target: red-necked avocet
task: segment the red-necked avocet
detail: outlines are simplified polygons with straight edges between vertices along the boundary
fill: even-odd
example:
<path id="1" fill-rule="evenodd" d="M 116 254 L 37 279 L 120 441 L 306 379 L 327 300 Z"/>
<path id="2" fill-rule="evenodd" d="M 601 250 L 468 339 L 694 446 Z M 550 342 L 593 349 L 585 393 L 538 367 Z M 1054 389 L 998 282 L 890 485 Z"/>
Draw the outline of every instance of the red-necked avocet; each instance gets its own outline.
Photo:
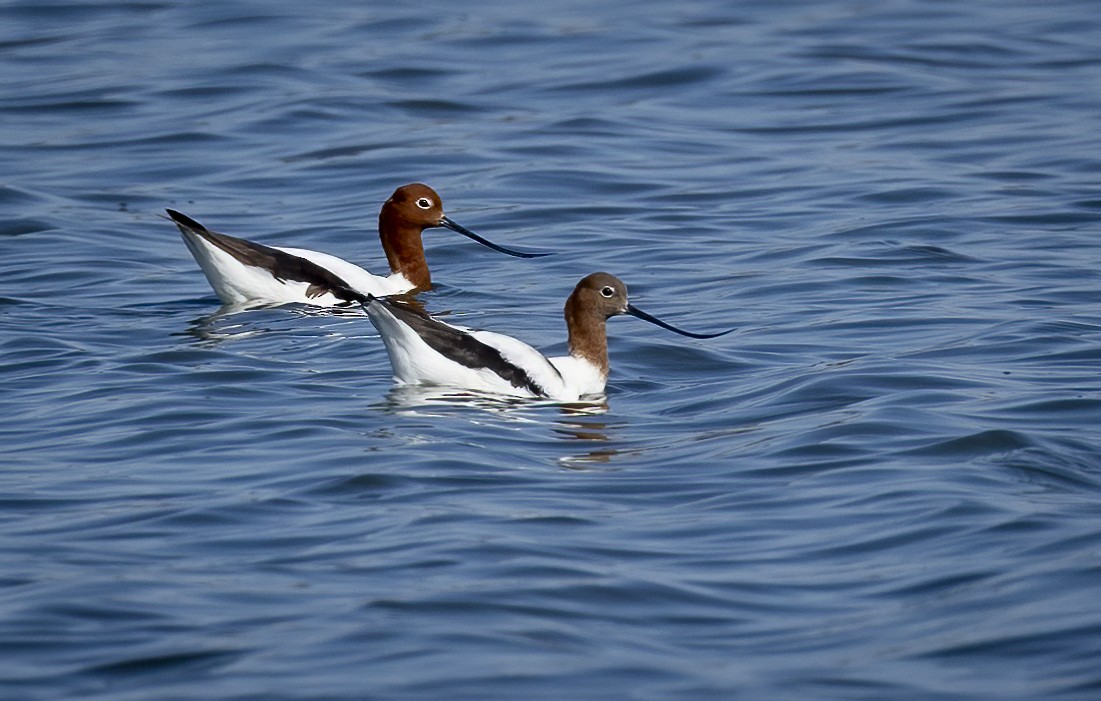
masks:
<path id="1" fill-rule="evenodd" d="M 568 334 L 569 356 L 548 358 L 529 345 L 513 337 L 492 332 L 471 330 L 450 325 L 430 316 L 417 306 L 392 299 L 373 297 L 364 302 L 369 318 L 381 335 L 392 366 L 394 378 L 398 383 L 434 385 L 523 397 L 533 397 L 569 402 L 604 393 L 609 369 L 605 320 L 617 315 L 628 314 L 691 338 L 714 338 L 734 330 L 705 334 L 683 331 L 640 310 L 629 303 L 626 285 L 612 274 L 598 272 L 586 276 L 578 283 L 566 302 L 564 312 Z"/>
<path id="2" fill-rule="evenodd" d="M 391 270 L 388 277 L 374 275 L 352 263 L 328 254 L 305 249 L 268 246 L 215 232 L 175 210 L 167 209 L 168 214 L 179 228 L 187 246 L 223 303 L 229 305 L 274 304 L 296 302 L 325 307 L 346 304 L 359 298 L 348 290 L 364 295 L 387 295 L 431 289 L 431 279 L 422 244 L 422 233 L 425 228 L 446 227 L 499 252 L 518 257 L 534 257 L 548 254 L 519 252 L 493 243 L 456 223 L 445 215 L 439 195 L 427 185 L 416 183 L 399 187 L 382 206 L 379 216 L 379 236 Z"/>

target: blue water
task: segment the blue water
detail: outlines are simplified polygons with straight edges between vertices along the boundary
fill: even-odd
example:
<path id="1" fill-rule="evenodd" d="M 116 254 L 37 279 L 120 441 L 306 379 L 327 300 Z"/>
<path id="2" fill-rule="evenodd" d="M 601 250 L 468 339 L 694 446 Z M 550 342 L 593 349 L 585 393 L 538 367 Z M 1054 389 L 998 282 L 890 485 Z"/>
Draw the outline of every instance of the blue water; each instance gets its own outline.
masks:
<path id="1" fill-rule="evenodd" d="M 544 6 L 489 0 L 458 3 L 66 2 L 27 0 L 0 4 L 0 652 L 0 699 L 749 699 L 1099 699 L 1101 691 L 1101 19 L 1094 1 L 558 2 Z M 508 259 L 439 229 L 426 235 L 437 288 L 421 300 L 459 323 L 513 333 L 556 354 L 564 349 L 561 303 L 581 275 L 601 268 L 625 278 L 638 306 L 691 330 L 740 329 L 718 340 L 686 340 L 627 317 L 609 322 L 613 371 L 606 403 L 579 408 L 457 400 L 392 387 L 384 349 L 364 316 L 287 307 L 226 315 L 162 209 L 173 206 L 228 234 L 331 252 L 382 270 L 374 223 L 380 203 L 399 183 L 431 183 L 455 220 L 504 245 L 558 250 L 541 260 Z"/>

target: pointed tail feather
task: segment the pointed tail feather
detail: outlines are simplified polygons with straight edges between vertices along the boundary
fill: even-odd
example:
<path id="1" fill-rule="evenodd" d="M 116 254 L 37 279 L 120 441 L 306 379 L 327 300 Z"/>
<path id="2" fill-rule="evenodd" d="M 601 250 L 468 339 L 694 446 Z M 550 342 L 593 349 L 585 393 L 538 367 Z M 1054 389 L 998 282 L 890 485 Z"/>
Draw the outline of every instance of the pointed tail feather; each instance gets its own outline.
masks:
<path id="1" fill-rule="evenodd" d="M 193 219 L 173 209 L 165 209 L 169 216 L 177 225 L 199 231 L 207 231 L 206 227 Z"/>

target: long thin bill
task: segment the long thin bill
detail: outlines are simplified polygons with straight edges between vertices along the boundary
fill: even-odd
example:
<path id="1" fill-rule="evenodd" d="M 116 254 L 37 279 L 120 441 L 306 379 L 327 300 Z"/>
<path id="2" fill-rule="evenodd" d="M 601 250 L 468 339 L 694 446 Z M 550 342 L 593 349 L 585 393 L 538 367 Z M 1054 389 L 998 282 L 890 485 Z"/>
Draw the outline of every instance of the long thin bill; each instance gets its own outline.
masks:
<path id="1" fill-rule="evenodd" d="M 440 225 L 465 236 L 489 248 L 508 255 L 524 258 L 531 258 L 549 255 L 552 253 L 546 252 L 523 252 L 509 249 L 494 243 L 486 239 L 458 224 L 446 216 L 440 220 Z"/>
<path id="2" fill-rule="evenodd" d="M 677 328 L 637 308 L 630 304 L 627 304 L 626 313 L 633 316 L 679 334 L 687 337 L 703 339 L 721 336 L 729 333 L 737 329 L 730 329 L 721 332 L 708 334 L 690 332 Z"/>

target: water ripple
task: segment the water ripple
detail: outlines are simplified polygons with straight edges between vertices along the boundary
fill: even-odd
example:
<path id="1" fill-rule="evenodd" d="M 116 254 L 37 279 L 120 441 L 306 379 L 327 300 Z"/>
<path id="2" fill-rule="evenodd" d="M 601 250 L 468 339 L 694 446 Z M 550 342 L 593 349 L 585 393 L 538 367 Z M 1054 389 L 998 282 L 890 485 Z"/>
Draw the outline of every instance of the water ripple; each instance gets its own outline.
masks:
<path id="1" fill-rule="evenodd" d="M 1092 236 L 1101 212 L 1097 191 L 1098 23 L 1087 2 L 887 4 L 560 3 L 541 12 L 489 0 L 462 7 L 275 3 L 11 3 L 2 26 L 0 240 L 5 285 L 0 299 L 1 604 L 2 696 L 16 698 L 811 698 L 1092 699 L 1098 687 L 1097 525 L 1101 262 Z M 688 341 L 627 320 L 611 320 L 609 396 L 568 406 L 393 384 L 386 355 L 361 310 L 222 309 L 162 211 L 178 207 L 233 235 L 324 250 L 383 271 L 374 229 L 379 203 L 399 184 L 417 179 L 439 188 L 455 218 L 495 240 L 557 251 L 536 265 L 481 253 L 436 231 L 424 236 L 438 288 L 421 296 L 428 309 L 464 324 L 511 332 L 554 354 L 566 351 L 562 303 L 577 278 L 598 268 L 623 276 L 640 306 L 689 328 L 739 328 L 725 338 Z"/>

